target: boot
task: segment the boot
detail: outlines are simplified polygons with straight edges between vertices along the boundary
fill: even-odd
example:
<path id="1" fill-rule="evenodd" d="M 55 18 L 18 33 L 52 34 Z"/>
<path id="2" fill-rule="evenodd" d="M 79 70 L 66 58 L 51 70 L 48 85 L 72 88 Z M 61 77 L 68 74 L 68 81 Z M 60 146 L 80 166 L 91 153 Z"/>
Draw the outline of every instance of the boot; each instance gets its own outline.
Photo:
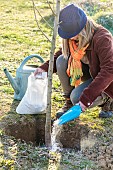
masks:
<path id="1" fill-rule="evenodd" d="M 61 117 L 64 113 L 70 109 L 73 105 L 70 99 L 71 98 L 65 98 L 66 100 L 64 105 L 61 109 L 60 108 L 56 114 L 56 117 L 57 119 Z"/>
<path id="2" fill-rule="evenodd" d="M 109 97 L 107 101 L 103 104 L 101 111 L 99 114 L 99 117 L 102 118 L 109 118 L 113 116 L 113 99 L 112 99 Z"/>

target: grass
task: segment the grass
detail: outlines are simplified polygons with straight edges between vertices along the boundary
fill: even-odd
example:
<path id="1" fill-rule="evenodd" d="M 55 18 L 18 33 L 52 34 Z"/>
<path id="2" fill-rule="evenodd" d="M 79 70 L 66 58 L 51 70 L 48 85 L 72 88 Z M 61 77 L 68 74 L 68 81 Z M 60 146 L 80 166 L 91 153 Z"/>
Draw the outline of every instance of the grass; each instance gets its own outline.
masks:
<path id="1" fill-rule="evenodd" d="M 17 101 L 14 101 L 14 91 L 12 88 L 3 71 L 4 68 L 8 68 L 8 69 L 15 78 L 16 74 L 16 70 L 25 57 L 29 55 L 34 53 L 38 54 L 43 57 L 45 61 L 49 59 L 50 49 L 51 45 L 38 28 L 35 21 L 34 16 L 32 5 L 32 1 L 26 0 L 1 0 L 0 7 L 0 20 L 3 22 L 0 22 L 0 40 L 1 44 L 0 53 L 0 109 L 1 123 L 3 118 L 10 116 L 6 120 L 10 123 L 14 120 L 19 121 L 20 117 L 16 114 L 15 109 L 18 103 Z M 66 169 L 69 170 L 83 169 L 87 168 L 92 169 L 96 169 L 92 162 L 86 158 L 81 157 L 77 157 L 77 155 L 74 151 L 70 153 L 66 152 L 59 155 L 55 156 L 55 158 L 48 153 L 49 151 L 43 148 L 33 146 L 32 144 L 26 144 L 25 142 L 17 141 L 14 138 L 6 136 L 1 129 L 1 151 L 0 149 L 1 156 L 0 160 L 1 164 L 0 165 L 2 169 L 6 169 L 10 170 L 17 169 L 45 170 L 49 169 L 57 164 L 60 170 Z M 102 18 L 101 15 L 103 12 L 103 10 L 110 13 L 113 10 L 112 1 L 105 0 L 103 1 L 101 0 L 99 4 L 94 2 L 90 4 L 90 3 L 86 1 L 80 5 L 86 10 L 88 15 L 90 15 L 95 18 L 98 22 L 104 23 L 108 23 L 108 18 Z M 99 108 L 95 108 L 91 110 L 87 110 L 86 113 L 81 115 L 80 120 L 85 123 L 91 128 L 94 129 L 102 130 L 113 120 L 102 120 L 98 118 Z M 64 99 L 61 93 L 62 91 L 60 83 L 56 74 L 53 77 L 52 110 L 52 117 L 54 117 L 57 110 L 63 105 Z M 47 4 L 45 0 L 40 1 L 38 0 L 35 2 L 38 8 L 43 15 L 49 22 L 52 25 L 53 18 Z M 52 35 L 51 30 L 37 14 L 38 20 L 43 31 L 51 38 Z M 69 3 L 69 0 L 63 0 L 61 6 Z M 57 44 L 56 49 L 60 47 L 60 41 L 57 37 Z M 113 29 L 111 25 L 113 23 L 109 22 L 109 26 L 111 33 Z M 28 62 L 35 63 L 38 61 L 34 58 L 32 61 Z M 32 116 L 26 117 L 30 120 L 32 120 Z M 71 122 L 69 126 L 72 126 Z M 105 20 L 107 22 L 102 22 Z"/>

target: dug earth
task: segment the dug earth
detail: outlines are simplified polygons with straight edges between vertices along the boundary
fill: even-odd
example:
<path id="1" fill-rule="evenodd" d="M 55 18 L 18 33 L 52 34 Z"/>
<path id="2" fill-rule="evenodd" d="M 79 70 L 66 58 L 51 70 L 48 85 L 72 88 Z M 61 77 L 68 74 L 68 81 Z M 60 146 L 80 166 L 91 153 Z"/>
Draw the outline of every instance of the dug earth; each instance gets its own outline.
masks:
<path id="1" fill-rule="evenodd" d="M 103 132 L 99 132 L 92 130 L 85 124 L 78 119 L 75 120 L 70 122 L 62 126 L 62 129 L 58 139 L 61 143 L 63 148 L 70 148 L 76 150 L 76 151 L 81 150 L 82 153 L 91 160 L 95 161 L 99 166 L 101 168 L 99 169 L 108 170 L 110 169 L 113 170 L 113 136 L 112 129 L 110 132 L 109 128 Z M 0 122 L 0 126 L 5 134 L 9 136 L 13 136 L 17 139 L 20 139 L 26 141 L 27 143 L 31 142 L 35 145 L 37 146 L 44 145 L 45 143 L 45 128 L 46 114 L 34 115 L 26 115 L 10 114 L 5 115 Z"/>
<path id="2" fill-rule="evenodd" d="M 1 124 L 2 128 L 6 135 L 13 136 L 17 139 L 20 139 L 25 141 L 34 143 L 36 145 L 44 145 L 45 143 L 45 130 L 46 114 L 34 115 L 19 115 L 9 114 L 3 118 L 1 122 Z M 78 150 L 81 150 L 81 140 L 86 137 L 88 137 L 89 131 L 88 127 L 80 122 L 78 118 L 76 121 L 71 121 L 71 122 L 64 125 L 63 126 L 61 132 L 59 136 L 59 140 L 62 144 L 63 148 L 70 148 Z M 53 127 L 53 124 L 52 125 Z"/>

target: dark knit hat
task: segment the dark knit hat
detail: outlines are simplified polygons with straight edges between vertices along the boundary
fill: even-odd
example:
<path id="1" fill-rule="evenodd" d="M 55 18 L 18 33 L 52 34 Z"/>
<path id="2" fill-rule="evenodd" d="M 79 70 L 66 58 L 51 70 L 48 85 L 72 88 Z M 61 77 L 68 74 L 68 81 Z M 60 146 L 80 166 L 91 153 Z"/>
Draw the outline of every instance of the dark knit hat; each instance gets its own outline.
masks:
<path id="1" fill-rule="evenodd" d="M 58 32 L 59 36 L 63 38 L 64 39 L 68 39 L 73 37 L 80 33 L 81 31 L 85 26 L 87 21 L 87 17 L 85 13 L 82 9 L 77 6 L 73 4 L 71 4 L 67 6 L 60 11 L 59 19 L 59 23 Z"/>

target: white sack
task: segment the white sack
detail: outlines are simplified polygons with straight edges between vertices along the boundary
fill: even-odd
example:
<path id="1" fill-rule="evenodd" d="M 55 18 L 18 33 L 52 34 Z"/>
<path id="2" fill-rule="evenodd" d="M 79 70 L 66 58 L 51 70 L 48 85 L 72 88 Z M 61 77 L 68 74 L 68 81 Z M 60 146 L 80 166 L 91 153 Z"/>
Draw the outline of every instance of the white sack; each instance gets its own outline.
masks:
<path id="1" fill-rule="evenodd" d="M 44 73 L 40 74 L 35 77 L 33 73 L 28 77 L 28 86 L 26 92 L 24 96 L 20 102 L 17 108 L 16 107 L 16 112 L 20 114 L 37 114 L 42 112 L 46 109 L 47 105 L 47 86 L 48 82 L 47 77 L 47 72 L 42 72 Z"/>

